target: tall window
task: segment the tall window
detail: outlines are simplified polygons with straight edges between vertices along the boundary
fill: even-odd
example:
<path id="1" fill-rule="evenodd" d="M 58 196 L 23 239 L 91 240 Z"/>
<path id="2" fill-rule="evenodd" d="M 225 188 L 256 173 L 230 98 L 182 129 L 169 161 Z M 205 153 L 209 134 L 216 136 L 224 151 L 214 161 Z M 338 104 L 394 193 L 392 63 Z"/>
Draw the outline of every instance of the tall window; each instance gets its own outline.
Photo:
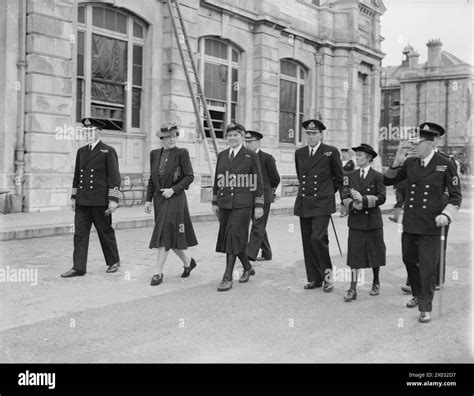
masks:
<path id="1" fill-rule="evenodd" d="M 141 125 L 141 119 L 143 80 L 144 41 L 145 24 L 137 18 L 121 10 L 105 6 L 88 4 L 78 6 L 77 63 L 77 78 L 76 117 L 77 121 L 86 116 L 100 119 L 106 123 L 105 129 L 125 131 L 138 131 Z"/>
<path id="2" fill-rule="evenodd" d="M 279 132 L 280 142 L 287 143 L 302 143 L 301 124 L 303 120 L 304 106 L 304 85 L 306 77 L 306 70 L 300 65 L 293 61 L 284 59 L 280 61 L 280 93 Z"/>
<path id="3" fill-rule="evenodd" d="M 199 46 L 199 61 L 200 77 L 209 109 L 214 129 L 218 138 L 223 138 L 225 127 L 228 123 L 236 121 L 239 86 L 238 78 L 240 54 L 236 48 L 227 42 L 213 38 L 201 38 Z M 204 125 L 207 136 L 210 136 L 209 131 L 209 127 L 205 120 Z"/>

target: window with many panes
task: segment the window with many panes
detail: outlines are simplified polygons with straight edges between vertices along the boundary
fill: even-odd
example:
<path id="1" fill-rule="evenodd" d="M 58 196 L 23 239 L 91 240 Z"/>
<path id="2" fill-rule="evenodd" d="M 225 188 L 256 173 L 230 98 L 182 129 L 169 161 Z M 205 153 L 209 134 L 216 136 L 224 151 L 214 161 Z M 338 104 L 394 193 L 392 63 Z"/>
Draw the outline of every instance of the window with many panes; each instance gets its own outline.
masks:
<path id="1" fill-rule="evenodd" d="M 108 130 L 131 131 L 139 131 L 141 124 L 143 81 L 144 51 L 145 24 L 136 17 L 124 11 L 111 7 L 94 4 L 79 4 L 78 9 L 77 54 L 76 117 L 78 122 L 84 117 L 89 116 L 104 121 Z"/>
<path id="2" fill-rule="evenodd" d="M 302 143 L 301 124 L 303 120 L 304 106 L 304 85 L 307 74 L 306 70 L 299 64 L 291 60 L 284 59 L 280 61 L 280 94 L 279 99 L 280 103 L 279 108 L 279 140 L 283 143 Z"/>
<path id="3" fill-rule="evenodd" d="M 240 53 L 237 48 L 225 41 L 214 38 L 207 37 L 201 39 L 199 43 L 199 63 L 200 77 L 215 132 L 218 138 L 223 138 L 225 128 L 228 123 L 236 121 L 239 87 L 239 67 Z M 204 124 L 206 135 L 210 137 L 209 128 L 205 119 Z"/>

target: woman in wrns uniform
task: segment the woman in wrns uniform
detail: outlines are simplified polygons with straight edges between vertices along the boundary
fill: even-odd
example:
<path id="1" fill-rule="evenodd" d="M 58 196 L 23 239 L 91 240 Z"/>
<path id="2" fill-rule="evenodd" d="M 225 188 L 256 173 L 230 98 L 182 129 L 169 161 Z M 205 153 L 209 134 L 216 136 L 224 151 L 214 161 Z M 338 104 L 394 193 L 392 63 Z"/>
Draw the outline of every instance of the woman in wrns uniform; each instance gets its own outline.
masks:
<path id="1" fill-rule="evenodd" d="M 174 251 L 184 264 L 184 270 L 181 277 L 188 277 L 190 273 L 196 266 L 196 261 L 185 252 L 188 247 L 198 245 L 189 213 L 185 192 L 193 181 L 194 175 L 188 151 L 183 148 L 176 147 L 176 138 L 179 134 L 178 127 L 173 123 L 163 125 L 157 135 L 162 141 L 163 147 L 150 152 L 150 175 L 147 192 L 145 208 L 145 213 L 151 213 L 152 199 L 154 204 L 155 224 L 149 247 L 158 249 L 157 263 L 158 273 L 153 276 L 151 282 L 152 287 L 158 285 L 163 282 L 163 267 L 170 249 Z"/>
<path id="2" fill-rule="evenodd" d="M 363 143 L 359 146 L 352 149 L 356 152 L 356 162 L 359 169 L 350 172 L 344 177 L 343 194 L 343 201 L 349 215 L 348 220 L 349 231 L 348 242 L 347 264 L 351 269 L 351 281 L 350 288 L 343 298 L 347 302 L 357 299 L 356 285 L 359 269 L 366 268 L 372 268 L 373 274 L 373 283 L 369 294 L 374 297 L 380 293 L 380 287 L 379 274 L 380 266 L 384 266 L 386 262 L 386 249 L 383 237 L 383 222 L 379 206 L 386 201 L 386 188 L 383 182 L 383 174 L 373 169 L 370 165 L 377 154 L 370 145 Z"/>
<path id="3" fill-rule="evenodd" d="M 248 259 L 246 252 L 249 233 L 249 227 L 253 211 L 256 219 L 262 217 L 264 201 L 263 192 L 263 180 L 258 155 L 252 151 L 243 146 L 246 131 L 243 125 L 232 123 L 226 127 L 226 137 L 230 147 L 218 154 L 213 190 L 212 209 L 219 219 L 220 224 L 216 248 L 217 252 L 226 253 L 226 270 L 217 291 L 229 291 L 232 287 L 232 280 L 234 267 L 237 256 L 242 263 L 244 271 L 238 282 L 245 283 L 255 272 Z"/>

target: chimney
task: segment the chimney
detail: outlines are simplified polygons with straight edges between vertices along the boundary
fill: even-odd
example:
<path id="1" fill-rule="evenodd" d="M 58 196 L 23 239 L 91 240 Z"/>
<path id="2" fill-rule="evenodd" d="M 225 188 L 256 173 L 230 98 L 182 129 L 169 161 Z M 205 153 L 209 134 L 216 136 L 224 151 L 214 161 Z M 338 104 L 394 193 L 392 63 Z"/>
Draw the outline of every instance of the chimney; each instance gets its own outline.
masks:
<path id="1" fill-rule="evenodd" d="M 407 55 L 408 59 L 408 68 L 418 68 L 418 60 L 420 55 L 416 52 L 414 52 L 416 51 L 412 52 Z"/>
<path id="2" fill-rule="evenodd" d="M 408 61 L 408 57 L 410 53 L 414 52 L 414 51 L 413 47 L 409 44 L 403 49 L 402 54 L 403 52 L 402 65 L 400 66 L 405 67 L 409 67 Z"/>
<path id="3" fill-rule="evenodd" d="M 428 54 L 427 67 L 436 68 L 434 67 L 439 67 L 441 64 L 441 52 L 442 42 L 438 39 L 429 40 L 427 44 L 428 50 Z"/>

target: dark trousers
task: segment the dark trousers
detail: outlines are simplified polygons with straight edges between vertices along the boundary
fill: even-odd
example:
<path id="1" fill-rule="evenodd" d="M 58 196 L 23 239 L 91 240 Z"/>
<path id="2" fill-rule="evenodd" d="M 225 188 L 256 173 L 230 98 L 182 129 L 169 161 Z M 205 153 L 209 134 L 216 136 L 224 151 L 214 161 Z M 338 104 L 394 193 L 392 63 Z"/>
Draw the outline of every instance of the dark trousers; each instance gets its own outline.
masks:
<path id="1" fill-rule="evenodd" d="M 74 223 L 75 230 L 74 237 L 73 269 L 86 273 L 86 271 L 90 232 L 92 224 L 95 226 L 106 262 L 108 266 L 112 265 L 120 261 L 118 251 L 117 244 L 115 236 L 115 232 L 111 225 L 112 221 L 111 215 L 105 216 L 106 206 L 95 207 L 91 206 L 82 206 L 76 205 Z"/>
<path id="2" fill-rule="evenodd" d="M 435 277 L 440 251 L 440 237 L 435 235 L 421 235 L 402 232 L 402 258 L 407 270 L 409 282 L 411 287 L 413 296 L 418 297 L 419 301 L 419 311 L 432 312 L 432 302 L 434 294 Z"/>
<path id="3" fill-rule="evenodd" d="M 324 216 L 317 216 L 309 218 L 300 217 L 300 223 L 302 238 L 305 264 L 308 282 L 332 281 L 332 264 L 329 252 L 328 225 L 330 220 L 330 215 Z"/>
<path id="4" fill-rule="evenodd" d="M 440 285 L 445 283 L 446 265 L 446 260 L 447 242 L 447 238 L 449 229 L 449 225 L 445 226 L 445 230 L 444 249 L 444 263 L 442 271 L 442 276 L 441 283 L 439 277 L 440 263 L 441 253 L 438 258 L 438 262 L 435 269 L 435 283 L 436 285 Z M 409 285 L 410 287 L 410 283 L 408 278 L 406 283 L 408 287 Z"/>
<path id="5" fill-rule="evenodd" d="M 258 253 L 261 248 L 262 252 L 262 256 L 266 258 L 272 258 L 272 251 L 268 239 L 266 228 L 270 210 L 270 204 L 266 204 L 263 208 L 263 216 L 258 219 L 252 218 L 252 225 L 251 229 L 250 236 L 247 248 L 247 256 L 252 260 L 256 260 Z"/>

